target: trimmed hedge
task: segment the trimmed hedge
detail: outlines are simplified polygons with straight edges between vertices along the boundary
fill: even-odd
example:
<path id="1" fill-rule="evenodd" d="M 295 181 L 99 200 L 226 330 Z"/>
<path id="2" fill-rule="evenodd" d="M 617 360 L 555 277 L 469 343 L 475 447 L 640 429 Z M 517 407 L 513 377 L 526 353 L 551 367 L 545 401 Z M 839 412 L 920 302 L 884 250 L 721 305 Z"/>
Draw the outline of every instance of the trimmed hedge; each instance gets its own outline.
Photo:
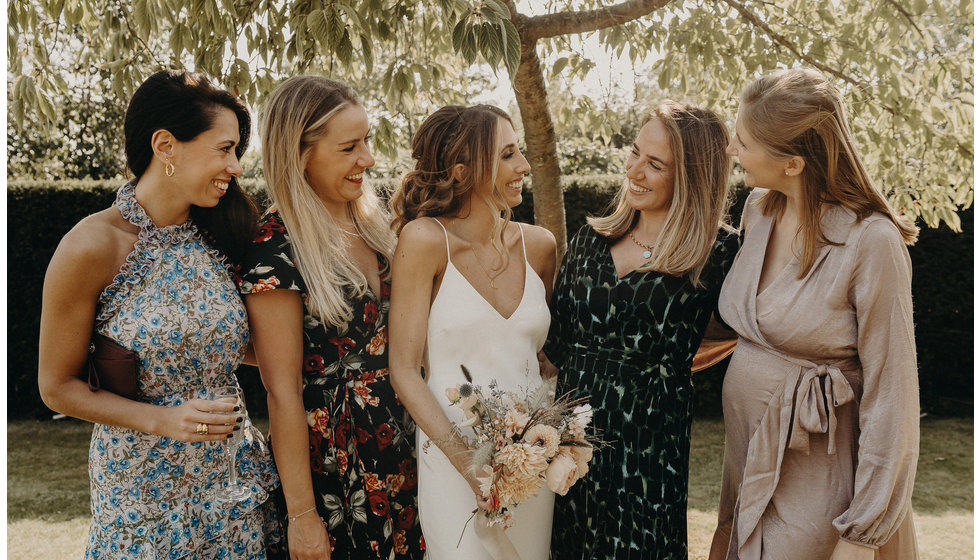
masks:
<path id="1" fill-rule="evenodd" d="M 48 417 L 51 413 L 41 402 L 37 387 L 37 343 L 42 285 L 47 264 L 62 236 L 83 217 L 111 205 L 118 184 L 93 181 L 73 181 L 54 184 L 39 182 L 9 182 L 7 195 L 8 239 L 8 338 L 8 418 Z M 914 269 L 913 290 L 920 381 L 923 411 L 944 415 L 973 416 L 973 212 L 968 210 L 960 213 L 964 232 L 956 235 L 947 228 L 923 229 L 918 243 L 910 249 Z M 605 214 L 622 178 L 619 174 L 567 177 L 564 188 L 568 236 L 574 234 L 585 221 L 585 216 Z M 716 416 L 721 414 L 721 385 L 727 360 L 695 377 L 696 395 L 695 414 Z M 239 372 L 252 415 L 266 416 L 265 393 L 256 369 L 245 365 Z M 530 192 L 514 211 L 514 220 L 533 222 L 533 200 Z M 732 223 L 737 223 L 747 190 L 738 188 L 732 210 Z M 252 194 L 264 199 L 261 182 L 247 179 L 242 184 Z M 398 184 L 393 178 L 373 181 L 384 196 Z"/>

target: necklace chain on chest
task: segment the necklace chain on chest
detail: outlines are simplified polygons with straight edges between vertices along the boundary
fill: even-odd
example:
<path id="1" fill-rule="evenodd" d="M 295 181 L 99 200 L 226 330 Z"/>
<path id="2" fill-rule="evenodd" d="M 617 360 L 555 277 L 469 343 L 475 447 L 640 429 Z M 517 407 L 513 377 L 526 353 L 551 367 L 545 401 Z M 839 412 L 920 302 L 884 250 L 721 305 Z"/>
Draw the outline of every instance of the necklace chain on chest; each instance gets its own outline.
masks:
<path id="1" fill-rule="evenodd" d="M 651 259 L 653 250 L 655 248 L 655 244 L 653 245 L 647 245 L 640 242 L 636 239 L 634 235 L 632 229 L 628 234 L 633 243 L 645 250 L 642 254 L 645 259 Z"/>

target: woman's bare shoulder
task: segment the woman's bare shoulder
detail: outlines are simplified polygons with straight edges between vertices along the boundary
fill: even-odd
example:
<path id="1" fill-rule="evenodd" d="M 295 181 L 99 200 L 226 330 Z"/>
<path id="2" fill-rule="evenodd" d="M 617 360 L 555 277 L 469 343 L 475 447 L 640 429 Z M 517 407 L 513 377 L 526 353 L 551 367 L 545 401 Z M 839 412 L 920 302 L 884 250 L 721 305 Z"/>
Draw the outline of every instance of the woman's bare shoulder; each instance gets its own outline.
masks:
<path id="1" fill-rule="evenodd" d="M 114 272 L 132 249 L 139 230 L 124 220 L 116 209 L 109 208 L 88 216 L 77 223 L 62 239 L 57 248 L 52 260 L 70 268 L 85 268 L 86 274 L 98 276 L 106 268 L 112 267 Z"/>

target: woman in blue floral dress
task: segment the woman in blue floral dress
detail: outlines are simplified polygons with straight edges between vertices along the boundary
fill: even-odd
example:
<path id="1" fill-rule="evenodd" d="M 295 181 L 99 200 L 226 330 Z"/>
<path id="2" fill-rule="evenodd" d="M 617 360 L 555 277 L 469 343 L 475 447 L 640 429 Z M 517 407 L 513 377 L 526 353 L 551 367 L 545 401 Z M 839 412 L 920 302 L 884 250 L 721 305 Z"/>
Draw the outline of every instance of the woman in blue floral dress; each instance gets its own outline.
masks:
<path id="1" fill-rule="evenodd" d="M 95 423 L 89 458 L 92 518 L 86 558 L 167 559 L 264 558 L 275 556 L 282 531 L 270 495 L 279 482 L 263 437 L 233 404 L 209 399 L 210 391 L 217 386 L 238 384 L 234 373 L 244 356 L 249 337 L 245 311 L 227 267 L 240 256 L 255 218 L 254 206 L 236 183 L 251 124 L 247 109 L 233 95 L 212 85 L 203 75 L 164 70 L 150 77 L 136 92 L 127 111 L 125 128 L 127 161 L 136 179 L 119 189 L 114 206 L 84 219 L 65 236 L 51 261 L 45 279 L 40 338 L 39 387 L 46 404 L 54 410 Z M 81 377 L 94 327 L 95 331 L 136 352 L 138 359 L 138 393 L 134 401 L 104 390 L 92 391 Z M 239 477 L 249 494 L 231 507 L 215 501 L 215 491 L 229 474 L 222 444 L 240 429 L 244 435 L 236 450 Z"/>
<path id="2" fill-rule="evenodd" d="M 364 171 L 375 163 L 367 143 L 369 128 L 366 114 L 350 87 L 322 77 L 297 76 L 277 87 L 265 106 L 261 127 L 264 171 L 273 206 L 263 218 L 244 264 L 240 292 L 245 294 L 262 378 L 269 394 L 270 438 L 284 491 L 277 496 L 288 520 L 287 543 L 293 560 L 421 559 L 424 548 L 417 513 L 417 481 L 413 423 L 394 393 L 388 375 L 389 262 L 395 243 L 385 214 L 372 190 L 363 188 Z"/>

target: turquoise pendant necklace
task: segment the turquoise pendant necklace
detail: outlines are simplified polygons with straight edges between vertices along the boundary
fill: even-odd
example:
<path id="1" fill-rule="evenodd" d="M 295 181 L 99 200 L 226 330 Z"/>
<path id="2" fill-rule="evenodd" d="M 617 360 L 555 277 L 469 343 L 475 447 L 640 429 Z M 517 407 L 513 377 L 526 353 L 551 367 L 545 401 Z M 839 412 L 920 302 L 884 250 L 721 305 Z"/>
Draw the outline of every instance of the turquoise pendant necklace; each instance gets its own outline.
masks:
<path id="1" fill-rule="evenodd" d="M 644 249 L 642 256 L 646 259 L 650 259 L 652 256 L 652 252 L 655 246 L 646 245 L 638 241 L 634 236 L 632 231 L 630 231 L 629 234 L 630 239 L 640 248 Z"/>

